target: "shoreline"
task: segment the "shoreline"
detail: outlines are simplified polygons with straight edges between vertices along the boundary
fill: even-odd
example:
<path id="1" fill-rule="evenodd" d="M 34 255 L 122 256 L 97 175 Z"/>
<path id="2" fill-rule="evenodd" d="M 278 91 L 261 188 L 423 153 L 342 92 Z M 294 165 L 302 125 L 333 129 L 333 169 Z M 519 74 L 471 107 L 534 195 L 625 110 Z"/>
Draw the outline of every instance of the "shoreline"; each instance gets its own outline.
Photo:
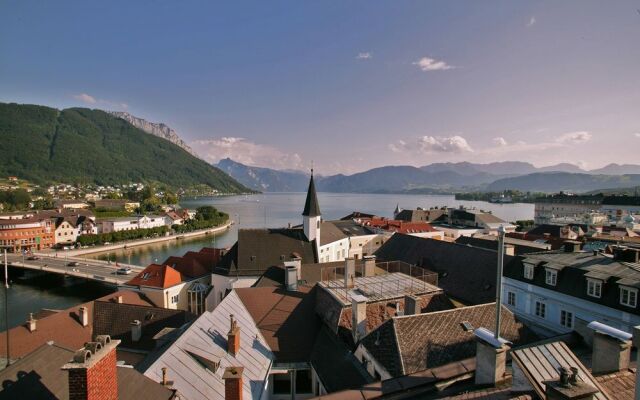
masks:
<path id="1" fill-rule="evenodd" d="M 184 239 L 212 234 L 216 234 L 227 230 L 235 223 L 233 220 L 229 220 L 222 225 L 216 227 L 180 234 L 176 234 L 147 239 L 143 239 L 132 241 L 128 241 L 106 245 L 70 250 L 63 251 L 65 255 L 71 257 L 91 254 L 107 252 L 121 249 L 130 248 L 168 241 Z M 51 252 L 38 252 L 41 254 L 46 255 Z"/>

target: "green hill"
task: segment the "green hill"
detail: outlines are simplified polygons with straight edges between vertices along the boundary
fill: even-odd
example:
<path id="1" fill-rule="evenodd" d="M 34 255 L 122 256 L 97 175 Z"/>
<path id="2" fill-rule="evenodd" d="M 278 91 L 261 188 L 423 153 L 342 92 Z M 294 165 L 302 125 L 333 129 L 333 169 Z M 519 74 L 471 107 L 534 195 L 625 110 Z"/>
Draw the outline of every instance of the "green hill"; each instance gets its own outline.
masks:
<path id="1" fill-rule="evenodd" d="M 190 154 L 181 148 L 165 140 L 146 133 L 123 120 L 102 111 L 79 108 L 60 110 L 43 106 L 0 103 L 0 176 L 14 175 L 36 183 L 65 182 L 93 183 L 103 185 L 133 182 L 159 182 L 175 188 L 186 188 L 204 184 L 221 192 L 234 193 L 250 191 L 225 173 Z"/>

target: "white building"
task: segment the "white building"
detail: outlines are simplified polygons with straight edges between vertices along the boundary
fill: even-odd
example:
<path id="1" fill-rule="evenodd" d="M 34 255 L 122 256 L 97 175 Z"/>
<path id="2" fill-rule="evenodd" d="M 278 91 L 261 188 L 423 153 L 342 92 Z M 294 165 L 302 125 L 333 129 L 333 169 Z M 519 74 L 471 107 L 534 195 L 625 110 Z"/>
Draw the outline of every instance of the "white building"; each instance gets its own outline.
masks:
<path id="1" fill-rule="evenodd" d="M 148 216 L 122 217 L 116 218 L 112 218 L 99 221 L 100 233 L 106 233 L 140 229 L 147 229 L 165 226 L 167 222 L 163 216 L 150 215 Z"/>

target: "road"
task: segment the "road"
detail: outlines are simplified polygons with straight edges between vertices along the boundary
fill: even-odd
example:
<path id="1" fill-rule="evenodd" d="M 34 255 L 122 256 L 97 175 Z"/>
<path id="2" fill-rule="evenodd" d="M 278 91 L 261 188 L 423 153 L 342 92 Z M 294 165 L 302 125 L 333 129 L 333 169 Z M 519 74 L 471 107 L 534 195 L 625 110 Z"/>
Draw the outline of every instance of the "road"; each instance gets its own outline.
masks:
<path id="1" fill-rule="evenodd" d="M 143 267 L 118 263 L 118 267 L 113 263 L 109 263 L 106 261 L 87 259 L 76 257 L 55 257 L 38 255 L 36 259 L 29 259 L 29 255 L 15 254 L 8 254 L 8 262 L 11 267 L 18 268 L 24 268 L 61 274 L 119 285 L 123 284 L 129 280 L 138 273 L 143 270 Z M 127 275 L 122 275 L 116 274 L 116 269 L 128 265 L 131 269 L 131 273 Z M 78 265 L 68 265 L 73 262 Z M 5 263 L 2 259 L 0 263 Z"/>

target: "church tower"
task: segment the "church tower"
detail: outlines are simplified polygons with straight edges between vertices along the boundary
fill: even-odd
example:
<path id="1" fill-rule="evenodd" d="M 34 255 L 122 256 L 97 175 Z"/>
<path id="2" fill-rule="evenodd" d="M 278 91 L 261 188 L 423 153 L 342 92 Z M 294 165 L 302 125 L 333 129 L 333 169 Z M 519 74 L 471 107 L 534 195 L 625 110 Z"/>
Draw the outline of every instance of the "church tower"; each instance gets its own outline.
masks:
<path id="1" fill-rule="evenodd" d="M 302 214 L 303 216 L 303 224 L 304 232 L 308 240 L 311 241 L 316 240 L 317 244 L 319 244 L 320 236 L 321 213 L 319 208 L 313 175 L 313 169 L 311 169 L 311 176 L 308 189 L 304 210 Z"/>

